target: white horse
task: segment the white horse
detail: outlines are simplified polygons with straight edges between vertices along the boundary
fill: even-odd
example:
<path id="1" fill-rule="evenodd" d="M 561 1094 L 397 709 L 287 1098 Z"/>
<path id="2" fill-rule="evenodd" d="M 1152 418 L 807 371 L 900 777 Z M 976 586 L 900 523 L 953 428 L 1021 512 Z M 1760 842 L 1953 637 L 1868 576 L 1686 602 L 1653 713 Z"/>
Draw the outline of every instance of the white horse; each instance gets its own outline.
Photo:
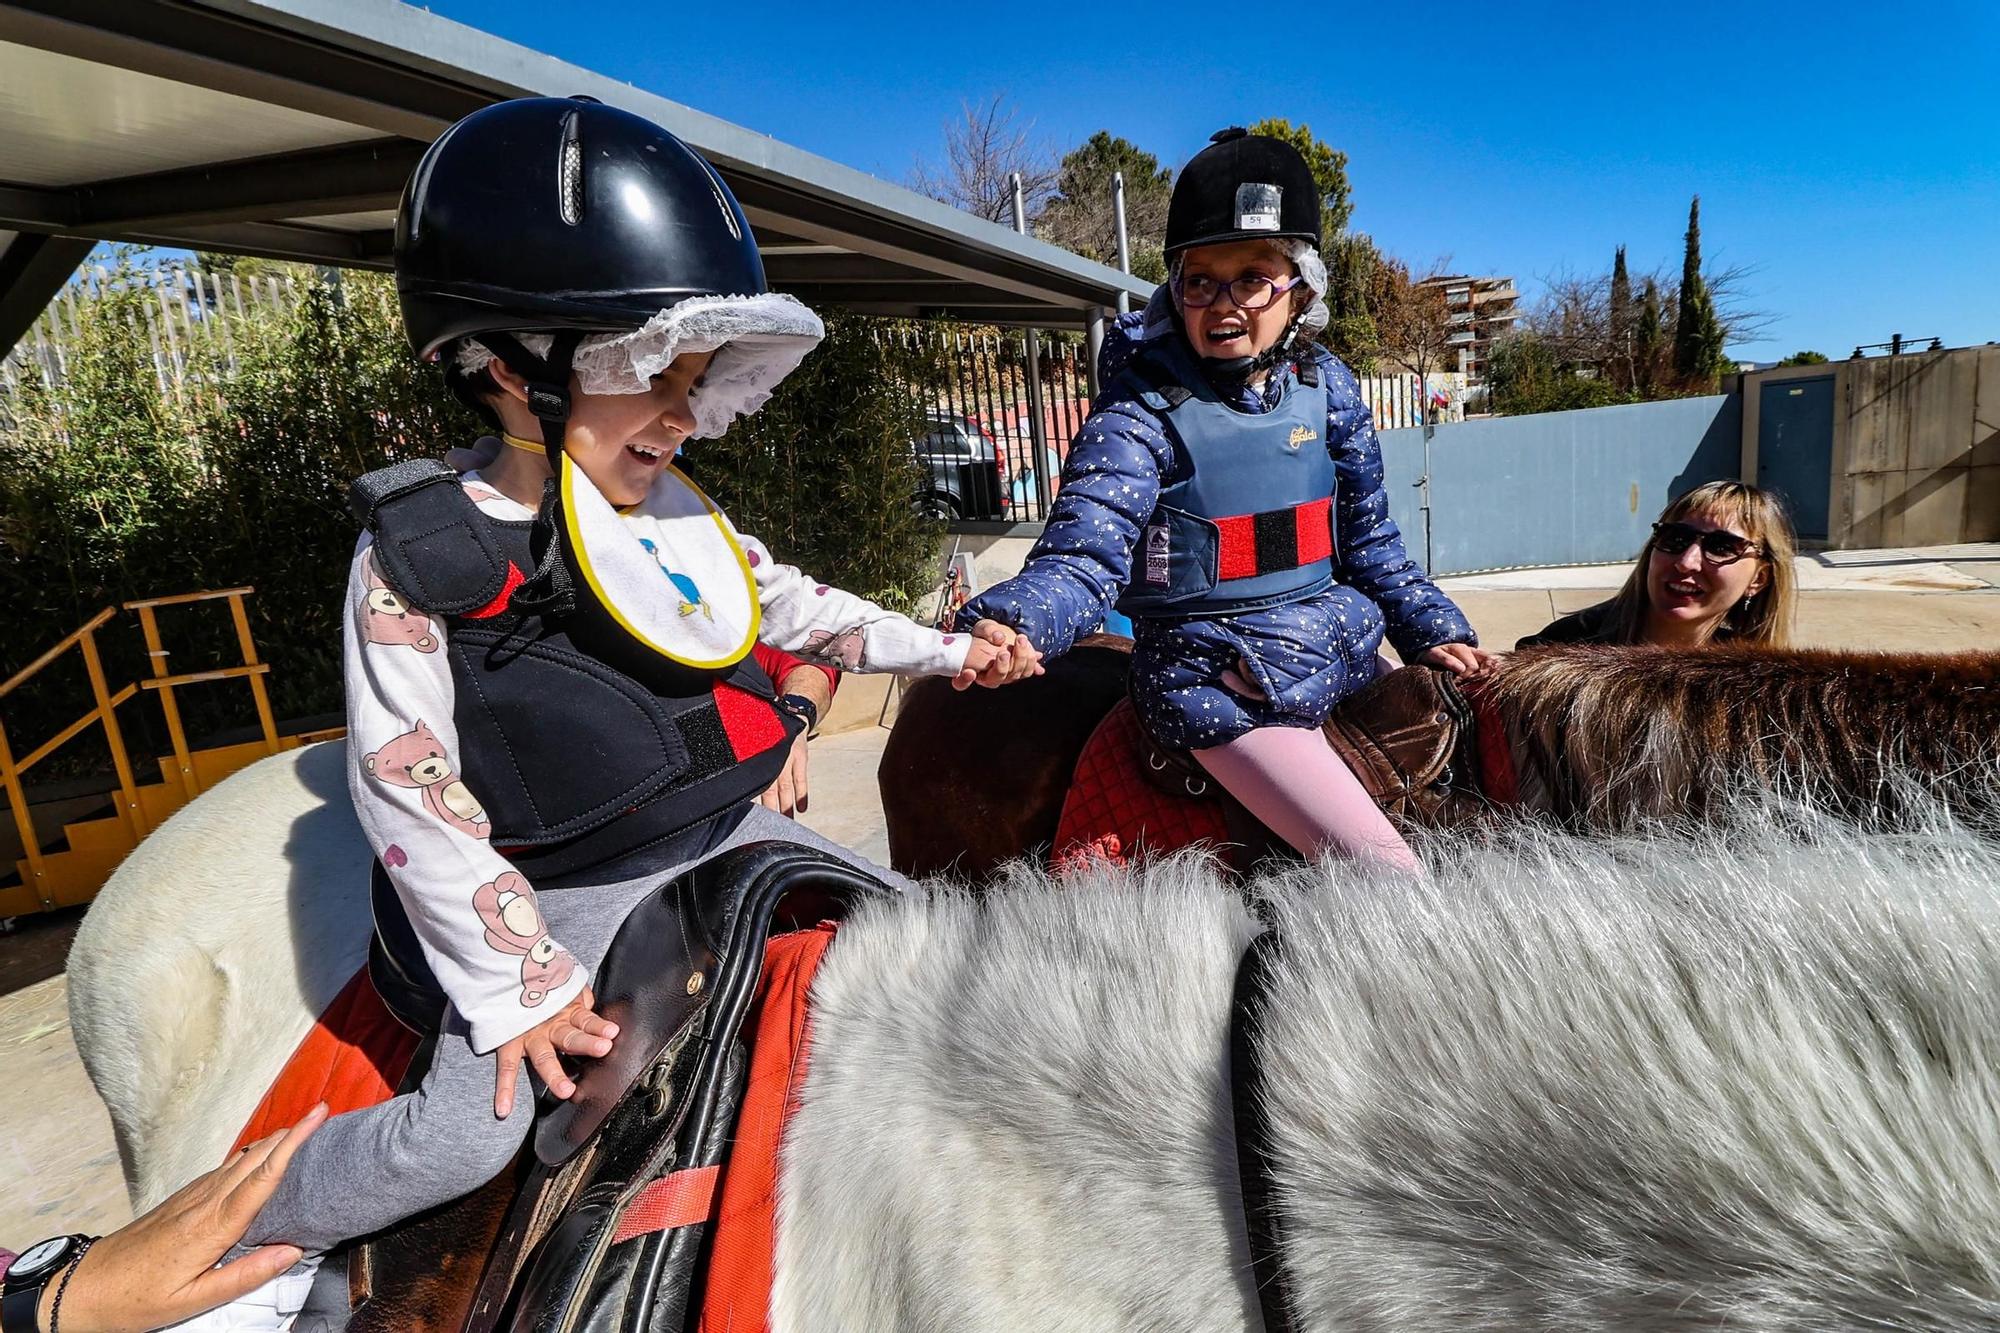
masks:
<path id="1" fill-rule="evenodd" d="M 1263 882 L 1260 905 L 1284 940 L 1263 1015 L 1264 1079 L 1282 1270 L 1302 1329 L 1991 1329 L 2000 1311 L 2000 848 L 1941 822 L 1926 833 L 1862 836 L 1803 815 L 1725 830 L 1588 843 L 1529 829 L 1436 850 L 1427 878 L 1405 882 L 1334 863 Z M 1053 884 L 1025 868 L 985 899 L 942 888 L 927 900 L 873 903 L 842 927 L 814 985 L 815 1033 L 803 1101 L 781 1149 L 774 1329 L 1240 1329 L 1260 1326 L 1236 1163 L 1227 1031 L 1236 964 L 1260 921 L 1204 861 L 1185 859 Z M 189 807 L 126 862 L 80 932 L 71 968 L 75 1036 L 111 1112 L 140 1206 L 220 1156 L 312 1017 L 362 957 L 366 853 L 346 807 L 338 746 L 264 760 Z"/>

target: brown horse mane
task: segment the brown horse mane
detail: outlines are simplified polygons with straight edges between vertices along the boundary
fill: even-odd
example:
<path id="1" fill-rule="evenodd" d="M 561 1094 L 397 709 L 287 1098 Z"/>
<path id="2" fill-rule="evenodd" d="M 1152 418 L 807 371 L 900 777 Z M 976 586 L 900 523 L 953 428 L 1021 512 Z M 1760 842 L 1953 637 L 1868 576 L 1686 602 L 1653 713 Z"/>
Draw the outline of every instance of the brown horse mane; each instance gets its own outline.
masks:
<path id="1" fill-rule="evenodd" d="M 1503 659 L 1487 687 L 1506 722 L 1527 800 L 1597 825 L 1672 814 L 1700 817 L 1751 789 L 1793 796 L 1850 813 L 1892 815 L 1916 795 L 1991 814 L 2000 792 L 2000 653 L 1917 654 L 1719 646 L 1694 648 L 1571 646 L 1523 651 Z"/>

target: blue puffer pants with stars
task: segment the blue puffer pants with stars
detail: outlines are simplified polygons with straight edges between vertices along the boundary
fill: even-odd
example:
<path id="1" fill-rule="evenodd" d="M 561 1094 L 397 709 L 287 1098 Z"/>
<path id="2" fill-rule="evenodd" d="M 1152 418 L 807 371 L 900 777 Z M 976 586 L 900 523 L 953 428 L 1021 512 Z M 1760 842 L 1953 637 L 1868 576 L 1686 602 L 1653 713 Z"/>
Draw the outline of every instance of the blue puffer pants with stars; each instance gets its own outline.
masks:
<path id="1" fill-rule="evenodd" d="M 1237 613 L 1224 619 L 1177 622 L 1136 620 L 1131 693 L 1147 733 L 1164 748 L 1197 751 L 1221 745 L 1261 726 L 1319 727 L 1342 699 L 1373 680 L 1385 626 L 1380 608 L 1353 588 L 1336 585 L 1309 599 L 1261 611 Z M 1220 682 L 1224 672 L 1234 669 L 1265 695 L 1260 701 L 1237 693 Z"/>

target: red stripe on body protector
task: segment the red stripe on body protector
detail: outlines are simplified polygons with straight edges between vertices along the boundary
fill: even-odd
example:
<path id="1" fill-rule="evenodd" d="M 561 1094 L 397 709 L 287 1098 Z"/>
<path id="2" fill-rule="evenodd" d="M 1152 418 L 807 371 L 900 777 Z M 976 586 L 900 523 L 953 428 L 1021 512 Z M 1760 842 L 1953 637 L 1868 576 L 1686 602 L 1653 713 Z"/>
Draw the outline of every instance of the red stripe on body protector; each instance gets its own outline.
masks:
<path id="1" fill-rule="evenodd" d="M 1286 510 L 1214 519 L 1219 535 L 1217 581 L 1248 578 L 1312 564 L 1332 557 L 1329 496 Z M 1268 530 L 1272 516 L 1288 516 L 1296 535 L 1294 552 L 1288 562 L 1258 559 L 1257 532 L 1259 518 L 1265 519 Z"/>

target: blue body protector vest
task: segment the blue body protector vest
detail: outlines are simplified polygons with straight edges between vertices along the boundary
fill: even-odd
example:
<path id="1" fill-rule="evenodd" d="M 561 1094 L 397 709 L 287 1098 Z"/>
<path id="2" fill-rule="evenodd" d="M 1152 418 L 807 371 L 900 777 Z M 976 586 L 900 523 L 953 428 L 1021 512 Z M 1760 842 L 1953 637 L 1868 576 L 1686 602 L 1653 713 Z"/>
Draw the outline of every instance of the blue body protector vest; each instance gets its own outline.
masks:
<path id="1" fill-rule="evenodd" d="M 537 568 L 535 522 L 493 519 L 478 509 L 446 465 L 426 459 L 376 471 L 357 481 L 350 502 L 374 535 L 376 562 L 384 581 L 409 604 L 444 621 L 459 743 L 458 767 L 492 823 L 491 843 L 531 875 L 565 874 L 673 836 L 760 793 L 776 779 L 801 723 L 776 707 L 773 684 L 751 655 L 720 671 L 689 668 L 641 647 L 582 592 L 572 613 L 537 615 L 510 604 L 525 571 Z"/>
<path id="2" fill-rule="evenodd" d="M 1125 388 L 1157 413 L 1176 457 L 1133 558 L 1130 581 L 1116 608 L 1133 619 L 1193 619 L 1276 606 L 1313 596 L 1332 584 L 1335 566 L 1332 501 L 1337 478 L 1325 436 L 1329 406 L 1315 366 L 1302 364 L 1273 409 L 1260 414 L 1241 411 L 1217 397 L 1180 336 L 1169 336 L 1148 347 L 1121 376 Z"/>

